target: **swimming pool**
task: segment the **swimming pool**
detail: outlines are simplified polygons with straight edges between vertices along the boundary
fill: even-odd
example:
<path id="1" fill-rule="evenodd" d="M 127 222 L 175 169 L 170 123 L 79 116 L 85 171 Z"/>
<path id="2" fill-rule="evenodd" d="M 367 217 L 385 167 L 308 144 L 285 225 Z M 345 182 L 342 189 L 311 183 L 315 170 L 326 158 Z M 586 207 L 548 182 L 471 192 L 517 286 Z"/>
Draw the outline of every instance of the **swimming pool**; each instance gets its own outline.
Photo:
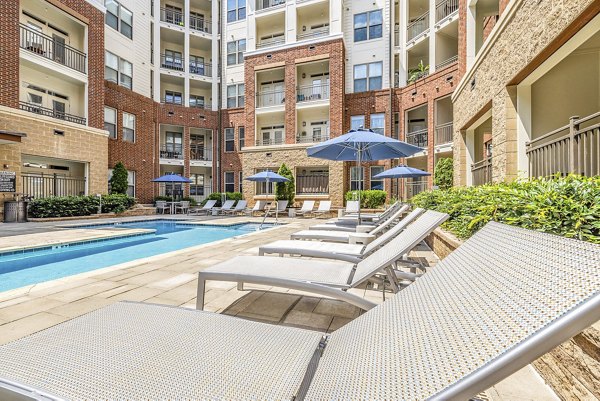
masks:
<path id="1" fill-rule="evenodd" d="M 78 226 L 77 228 L 96 228 L 100 230 L 107 227 L 138 228 L 155 230 L 154 233 L 94 241 L 32 249 L 0 255 L 0 291 L 22 287 L 135 260 L 161 254 L 254 232 L 259 229 L 259 225 L 254 223 L 225 226 L 194 225 L 180 221 L 155 220 L 151 221 L 111 224 Z M 266 223 L 261 229 L 272 227 Z"/>

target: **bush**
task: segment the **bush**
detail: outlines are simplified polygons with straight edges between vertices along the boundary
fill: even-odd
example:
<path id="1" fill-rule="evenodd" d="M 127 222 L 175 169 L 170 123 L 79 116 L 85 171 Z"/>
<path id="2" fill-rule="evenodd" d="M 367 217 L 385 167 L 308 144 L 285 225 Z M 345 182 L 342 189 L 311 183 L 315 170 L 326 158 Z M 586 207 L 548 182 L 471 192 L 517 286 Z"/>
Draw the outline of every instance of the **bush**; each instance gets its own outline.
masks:
<path id="1" fill-rule="evenodd" d="M 434 185 L 438 186 L 440 190 L 441 189 L 450 189 L 453 185 L 453 158 L 443 158 L 439 159 L 435 166 L 434 171 Z"/>
<path id="2" fill-rule="evenodd" d="M 112 175 L 109 181 L 110 193 L 113 194 L 126 194 L 128 187 L 128 172 L 123 163 L 118 161 L 114 167 Z"/>
<path id="3" fill-rule="evenodd" d="M 65 197 L 57 197 L 34 199 L 29 204 L 28 215 L 33 218 L 86 216 L 97 213 L 101 201 L 95 196 L 67 196 Z M 132 207 L 136 202 L 135 198 L 122 194 L 102 195 L 102 212 L 107 213 L 111 212 L 120 213 Z"/>
<path id="4" fill-rule="evenodd" d="M 571 175 L 566 177 L 557 176 L 543 179 L 520 180 L 510 183 L 489 184 L 481 186 L 424 192 L 413 197 L 411 201 L 416 206 L 447 213 L 451 216 L 443 226 L 460 238 L 466 239 L 490 221 L 496 221 L 525 228 L 593 242 L 600 243 L 600 177 L 584 177 Z"/>
<path id="5" fill-rule="evenodd" d="M 361 208 L 365 208 L 372 209 L 378 208 L 384 205 L 386 200 L 387 194 L 384 190 L 362 190 L 360 195 L 361 199 Z M 346 193 L 345 197 L 346 201 L 358 199 L 358 191 L 350 191 Z"/>
<path id="6" fill-rule="evenodd" d="M 289 179 L 289 181 L 280 183 L 276 183 L 275 188 L 276 200 L 287 200 L 289 206 L 293 206 L 295 195 L 295 183 L 293 174 L 291 170 L 283 163 L 279 169 L 278 174 L 284 177 Z"/>
<path id="7" fill-rule="evenodd" d="M 215 205 L 216 207 L 220 207 L 222 206 L 221 201 L 222 197 L 222 193 L 220 192 L 212 192 L 206 199 L 201 202 L 201 205 L 204 206 L 208 200 L 215 200 L 217 201 Z M 226 195 L 226 199 L 230 200 L 234 200 L 238 201 L 243 199 L 243 197 L 242 193 L 238 192 L 227 192 Z"/>

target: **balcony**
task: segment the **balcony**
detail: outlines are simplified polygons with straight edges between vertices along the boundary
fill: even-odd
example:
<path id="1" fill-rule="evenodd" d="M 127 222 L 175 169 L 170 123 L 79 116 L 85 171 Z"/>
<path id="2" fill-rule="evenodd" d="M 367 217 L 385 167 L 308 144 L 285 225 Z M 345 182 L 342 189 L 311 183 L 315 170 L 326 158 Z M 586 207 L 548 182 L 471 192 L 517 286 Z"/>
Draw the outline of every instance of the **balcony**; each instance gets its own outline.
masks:
<path id="1" fill-rule="evenodd" d="M 181 144 L 170 143 L 172 144 L 162 144 L 160 147 L 160 159 L 168 159 L 183 160 L 183 148 Z"/>
<path id="2" fill-rule="evenodd" d="M 329 99 L 329 84 L 324 84 L 320 85 L 310 85 L 297 88 L 297 103 L 306 102 L 326 100 Z"/>
<path id="3" fill-rule="evenodd" d="M 446 60 L 443 61 L 436 65 L 436 70 L 440 70 L 449 66 L 457 62 L 458 60 L 458 55 L 451 57 Z"/>
<path id="4" fill-rule="evenodd" d="M 205 77 L 212 77 L 212 64 L 208 63 L 201 64 L 203 63 L 190 62 L 189 69 L 190 67 L 189 73 L 199 75 Z"/>
<path id="5" fill-rule="evenodd" d="M 330 139 L 330 135 L 328 129 L 327 132 L 324 132 L 320 134 L 306 135 L 300 135 L 296 136 L 296 143 L 316 143 L 325 141 Z"/>
<path id="6" fill-rule="evenodd" d="M 438 146 L 448 144 L 453 142 L 453 122 L 442 124 L 435 127 L 435 145 Z"/>
<path id="7" fill-rule="evenodd" d="M 409 23 L 407 30 L 407 41 L 409 42 L 414 40 L 422 36 L 425 32 L 429 30 L 429 12 L 426 12 Z"/>
<path id="8" fill-rule="evenodd" d="M 176 105 L 183 105 L 183 98 L 180 96 L 175 95 L 173 96 L 167 96 L 161 99 L 161 103 L 163 104 Z"/>
<path id="9" fill-rule="evenodd" d="M 491 156 L 473 164 L 472 165 L 471 170 L 473 182 L 473 185 L 482 185 L 487 184 L 492 182 L 492 160 Z"/>
<path id="10" fill-rule="evenodd" d="M 208 110 L 212 110 L 212 107 L 211 103 L 199 101 L 193 98 L 189 98 L 189 107 L 194 108 Z"/>
<path id="11" fill-rule="evenodd" d="M 296 193 L 299 195 L 325 195 L 329 193 L 329 175 L 297 175 L 296 180 Z"/>
<path id="12" fill-rule="evenodd" d="M 276 91 L 268 91 L 260 92 L 256 94 L 256 108 L 266 107 L 279 106 L 285 104 L 285 90 L 278 90 Z"/>
<path id="13" fill-rule="evenodd" d="M 257 138 L 255 142 L 255 146 L 266 146 L 281 145 L 285 143 L 284 137 L 272 137 L 268 138 Z"/>
<path id="14" fill-rule="evenodd" d="M 169 8 L 160 8 L 160 21 L 180 26 L 182 27 L 185 26 L 183 13 L 181 11 Z"/>
<path id="15" fill-rule="evenodd" d="M 325 26 L 323 27 L 309 30 L 305 32 L 302 32 L 297 35 L 297 41 L 307 40 L 321 37 L 328 36 L 330 31 L 329 26 Z"/>
<path id="16" fill-rule="evenodd" d="M 406 134 L 406 142 L 408 143 L 419 147 L 426 148 L 428 144 L 428 132 L 427 128 L 420 130 L 409 133 Z"/>
<path id="17" fill-rule="evenodd" d="M 256 48 L 258 49 L 270 47 L 285 44 L 285 37 L 283 33 L 282 34 L 274 35 L 270 37 L 266 38 L 262 38 L 259 43 L 256 44 Z"/>
<path id="18" fill-rule="evenodd" d="M 160 56 L 161 62 L 161 68 L 177 71 L 184 71 L 184 66 L 183 59 L 181 58 L 174 57 L 170 55 L 161 54 Z"/>
<path id="19" fill-rule="evenodd" d="M 82 73 L 86 74 L 86 54 L 64 43 L 44 34 L 35 31 L 21 24 L 20 27 L 20 47 L 28 51 L 58 63 Z"/>
<path id="20" fill-rule="evenodd" d="M 205 146 L 195 145 L 190 145 L 190 160 L 197 161 L 212 161 L 212 149 L 204 147 Z"/>
<path id="21" fill-rule="evenodd" d="M 196 16 L 190 15 L 190 29 L 196 31 L 205 33 L 210 34 L 212 33 L 212 21 L 202 18 L 200 18 Z"/>
<path id="22" fill-rule="evenodd" d="M 267 10 L 275 7 L 280 6 L 285 4 L 286 0 L 256 0 L 256 11 L 267 11 Z"/>
<path id="23" fill-rule="evenodd" d="M 21 110 L 54 118 L 77 124 L 86 125 L 86 118 L 74 115 L 57 110 L 46 108 L 41 106 L 37 104 L 25 102 L 19 102 L 19 106 Z"/>
<path id="24" fill-rule="evenodd" d="M 459 0 L 443 0 L 436 4 L 436 23 L 441 21 L 445 19 L 449 16 L 457 11 L 459 6 Z"/>

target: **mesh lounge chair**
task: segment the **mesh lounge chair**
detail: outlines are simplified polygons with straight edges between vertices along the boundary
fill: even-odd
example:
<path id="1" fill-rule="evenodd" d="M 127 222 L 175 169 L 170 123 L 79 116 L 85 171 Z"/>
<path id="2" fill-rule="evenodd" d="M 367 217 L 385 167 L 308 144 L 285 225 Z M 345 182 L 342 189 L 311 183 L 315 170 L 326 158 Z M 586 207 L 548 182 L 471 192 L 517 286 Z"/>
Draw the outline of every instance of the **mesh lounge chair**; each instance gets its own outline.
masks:
<path id="1" fill-rule="evenodd" d="M 222 211 L 223 214 L 229 214 L 233 215 L 244 212 L 246 208 L 247 204 L 247 201 L 243 200 L 239 200 L 233 209 L 225 210 Z"/>
<path id="2" fill-rule="evenodd" d="M 324 241 L 312 241 L 280 240 L 259 247 L 259 255 L 272 254 L 278 254 L 282 256 L 285 254 L 311 257 L 332 259 L 358 263 L 363 257 L 367 256 L 392 239 L 424 212 L 424 209 L 417 208 L 389 230 L 373 241 L 366 245 L 333 243 Z"/>
<path id="3" fill-rule="evenodd" d="M 359 201 L 347 201 L 345 210 L 344 211 L 344 215 L 358 213 L 359 209 L 359 205 L 360 205 Z"/>
<path id="4" fill-rule="evenodd" d="M 256 212 L 257 213 L 263 212 L 266 206 L 267 206 L 267 202 L 262 200 L 258 201 L 257 201 L 252 209 L 248 210 L 248 214 L 251 216 L 254 216 Z"/>
<path id="5" fill-rule="evenodd" d="M 217 201 L 218 200 L 207 200 L 207 201 L 203 207 L 201 208 L 192 209 L 190 212 L 193 214 L 202 214 L 200 213 L 207 214 L 207 215 L 211 213 Z"/>
<path id="6" fill-rule="evenodd" d="M 304 201 L 302 206 L 300 210 L 296 211 L 296 215 L 299 216 L 306 216 L 313 213 L 315 202 L 314 200 L 306 200 L 308 201 Z"/>
<path id="7" fill-rule="evenodd" d="M 396 202 L 379 214 L 369 213 L 361 213 L 361 225 L 366 221 L 376 222 L 387 217 L 390 214 L 396 211 L 398 208 L 403 206 L 400 202 Z M 355 213 L 343 216 L 333 221 L 327 223 L 327 224 L 346 225 L 355 225 L 359 224 L 358 219 L 358 215 Z"/>
<path id="8" fill-rule="evenodd" d="M 327 215 L 329 215 L 331 211 L 331 206 L 332 202 L 330 201 L 320 201 L 317 209 L 314 213 L 315 217 Z"/>
<path id="9" fill-rule="evenodd" d="M 214 208 L 218 210 L 220 214 L 224 214 L 224 212 L 232 210 L 235 203 L 235 200 L 226 200 L 220 208 Z"/>
<path id="10" fill-rule="evenodd" d="M 492 386 L 596 322 L 600 313 L 599 246 L 491 222 L 423 277 L 389 300 L 328 335 L 313 331 L 256 322 L 223 315 L 167 306 L 125 302 L 117 303 L 7 344 L 0 346 L 0 399 L 151 399 L 237 399 L 322 400 L 345 399 L 449 400 L 468 399 Z"/>
<path id="11" fill-rule="evenodd" d="M 324 224 L 320 224 L 314 225 L 309 227 L 309 230 L 341 231 L 344 232 L 356 232 L 357 225 L 331 224 L 328 223 Z M 373 225 L 369 225 L 373 229 L 382 225 L 392 222 L 403 214 L 409 209 L 409 205 L 404 205 L 400 208 L 394 208 L 395 212 L 392 214 L 387 214 L 385 218 L 381 219 Z"/>
<path id="12" fill-rule="evenodd" d="M 233 281 L 238 283 L 238 288 L 243 288 L 243 283 L 262 284 L 310 292 L 342 300 L 366 310 L 376 306 L 373 302 L 345 291 L 363 283 L 376 274 L 386 271 L 394 291 L 399 290 L 400 284 L 393 269 L 396 263 L 447 219 L 448 215 L 433 211 L 428 211 L 416 222 L 412 224 L 385 245 L 356 264 L 333 261 L 320 261 L 295 258 L 282 258 L 262 256 L 238 256 L 200 272 L 198 278 L 197 309 L 203 309 L 204 303 L 205 282 L 209 280 L 222 281 Z"/>

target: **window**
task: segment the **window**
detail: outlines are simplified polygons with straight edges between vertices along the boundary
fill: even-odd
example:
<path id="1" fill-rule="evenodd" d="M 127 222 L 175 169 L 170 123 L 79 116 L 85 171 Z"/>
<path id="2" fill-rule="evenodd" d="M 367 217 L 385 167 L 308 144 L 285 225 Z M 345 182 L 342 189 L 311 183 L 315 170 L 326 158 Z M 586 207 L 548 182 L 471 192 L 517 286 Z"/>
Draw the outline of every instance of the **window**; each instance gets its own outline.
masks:
<path id="1" fill-rule="evenodd" d="M 225 128 L 225 134 L 224 138 L 225 142 L 225 152 L 233 152 L 235 149 L 235 139 L 234 128 Z"/>
<path id="2" fill-rule="evenodd" d="M 109 138 L 113 139 L 117 138 L 116 126 L 117 122 L 117 112 L 115 109 L 104 106 L 104 129 L 109 132 Z"/>
<path id="3" fill-rule="evenodd" d="M 354 166 L 350 168 L 350 189 L 351 191 L 362 190 L 363 188 L 364 174 L 363 167 Z"/>
<path id="4" fill-rule="evenodd" d="M 243 63 L 243 54 L 246 49 L 246 39 L 240 39 L 240 40 L 228 42 L 227 45 L 227 65 L 234 65 Z"/>
<path id="5" fill-rule="evenodd" d="M 123 141 L 130 142 L 135 142 L 135 116 L 136 115 L 124 112 L 123 115 Z"/>
<path id="6" fill-rule="evenodd" d="M 164 11 L 164 20 L 169 23 L 177 25 L 183 26 L 184 24 L 182 9 L 179 7 L 167 4 L 166 3 Z"/>
<path id="7" fill-rule="evenodd" d="M 354 15 L 354 41 L 356 42 L 368 40 L 382 37 L 382 9 Z"/>
<path id="8" fill-rule="evenodd" d="M 357 130 L 361 128 L 364 128 L 365 121 L 365 117 L 364 115 L 361 115 L 357 116 L 351 116 L 351 129 L 353 130 Z"/>
<path id="9" fill-rule="evenodd" d="M 135 195 L 135 171 L 129 171 L 128 169 L 128 173 L 127 182 L 128 182 L 127 195 L 134 197 Z M 113 169 L 108 169 L 108 174 L 109 188 L 110 190 L 110 181 L 112 177 L 113 173 Z"/>
<path id="10" fill-rule="evenodd" d="M 234 22 L 240 20 L 246 19 L 246 0 L 227 0 L 227 22 Z"/>
<path id="11" fill-rule="evenodd" d="M 132 79 L 133 67 L 131 63 L 123 59 L 120 59 L 120 77 L 119 84 L 129 89 L 132 89 Z"/>
<path id="12" fill-rule="evenodd" d="M 245 127 L 242 126 L 238 128 L 238 150 L 241 150 L 245 145 Z"/>
<path id="13" fill-rule="evenodd" d="M 384 171 L 384 167 L 382 166 L 371 166 L 370 171 L 370 189 L 373 190 L 384 190 L 384 183 L 383 179 L 374 179 L 373 177 L 378 174 L 382 173 Z"/>
<path id="14" fill-rule="evenodd" d="M 371 114 L 370 117 L 370 123 L 371 121 L 370 127 L 373 131 L 379 134 L 384 135 L 385 129 L 385 114 L 383 113 L 380 113 L 376 114 Z"/>
<path id="15" fill-rule="evenodd" d="M 165 91 L 165 96 L 164 103 L 177 104 L 181 105 L 182 103 L 182 93 L 178 92 L 170 91 L 166 90 L 168 91 Z"/>
<path id="16" fill-rule="evenodd" d="M 115 0 L 105 0 L 106 12 L 105 23 L 125 36 L 131 39 L 132 37 L 133 13 L 121 5 L 120 3 Z"/>
<path id="17" fill-rule="evenodd" d="M 205 76 L 211 72 L 210 70 L 210 66 L 206 65 L 204 61 L 204 57 L 200 56 L 190 55 L 190 73 Z"/>
<path id="18" fill-rule="evenodd" d="M 133 68 L 132 63 L 113 54 L 107 51 L 105 53 L 105 79 L 119 84 L 129 89 L 132 89 L 132 82 Z"/>
<path id="19" fill-rule="evenodd" d="M 190 196 L 203 196 L 207 195 L 204 190 L 204 174 L 191 174 L 190 178 L 192 182 L 190 184 Z"/>
<path id="20" fill-rule="evenodd" d="M 235 192 L 235 177 L 234 172 L 224 172 L 224 182 L 225 192 Z"/>
<path id="21" fill-rule="evenodd" d="M 192 107 L 205 108 L 205 103 L 204 96 L 194 95 L 190 95 L 189 102 L 189 106 Z"/>
<path id="22" fill-rule="evenodd" d="M 354 92 L 363 92 L 367 91 L 378 90 L 382 88 L 382 62 L 375 62 L 375 63 L 355 65 L 354 68 Z"/>
<path id="23" fill-rule="evenodd" d="M 227 108 L 245 107 L 244 106 L 245 101 L 244 96 L 244 91 L 245 89 L 244 84 L 233 84 L 227 86 Z"/>
<path id="24" fill-rule="evenodd" d="M 243 173 L 241 170 L 239 173 L 239 183 L 238 181 L 239 191 L 241 193 L 243 193 Z"/>

